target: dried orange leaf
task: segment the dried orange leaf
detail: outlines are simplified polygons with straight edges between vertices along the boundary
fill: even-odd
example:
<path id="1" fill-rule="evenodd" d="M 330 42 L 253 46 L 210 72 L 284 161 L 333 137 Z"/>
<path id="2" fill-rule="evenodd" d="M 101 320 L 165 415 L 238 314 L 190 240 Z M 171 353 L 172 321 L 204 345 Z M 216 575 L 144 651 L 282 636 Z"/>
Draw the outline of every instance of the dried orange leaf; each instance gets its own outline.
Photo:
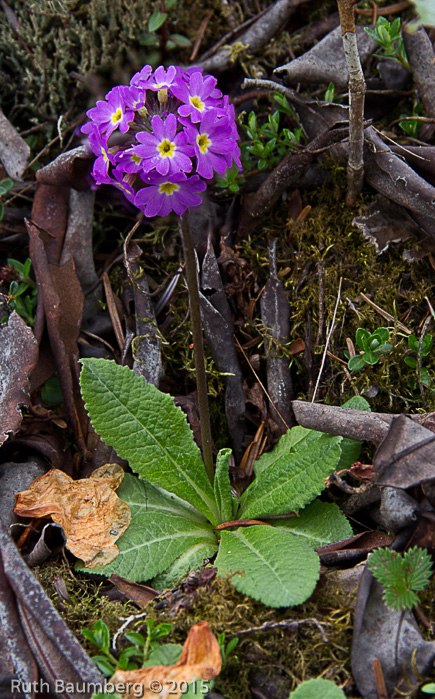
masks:
<path id="1" fill-rule="evenodd" d="M 119 550 L 115 543 L 128 527 L 131 518 L 130 507 L 116 495 L 115 490 L 120 484 L 124 475 L 123 469 L 117 464 L 106 464 L 93 472 L 89 478 L 74 481 L 61 470 L 53 469 L 36 479 L 31 485 L 29 489 L 16 494 L 15 514 L 27 517 L 52 517 L 53 521 L 61 525 L 67 540 L 66 547 L 77 557 L 84 561 L 89 568 L 109 563 L 118 556 Z"/>
<path id="2" fill-rule="evenodd" d="M 138 689 L 142 684 L 141 697 L 148 699 L 159 697 L 164 698 L 179 699 L 181 693 L 186 691 L 186 686 L 196 680 L 208 680 L 218 676 L 221 669 L 221 655 L 219 645 L 211 631 L 207 622 L 202 622 L 191 627 L 183 648 L 180 658 L 174 665 L 166 666 L 155 666 L 128 671 L 117 670 L 111 679 L 111 683 L 124 687 L 122 695 L 124 699 L 133 699 L 138 696 Z"/>

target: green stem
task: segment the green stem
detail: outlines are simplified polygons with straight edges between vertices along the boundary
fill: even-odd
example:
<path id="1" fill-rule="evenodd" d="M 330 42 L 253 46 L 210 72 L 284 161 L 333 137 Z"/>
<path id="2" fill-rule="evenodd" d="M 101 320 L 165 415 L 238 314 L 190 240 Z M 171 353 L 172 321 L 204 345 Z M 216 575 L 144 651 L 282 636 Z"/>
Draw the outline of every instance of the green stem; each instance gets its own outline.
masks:
<path id="1" fill-rule="evenodd" d="M 188 222 L 188 214 L 187 212 L 180 217 L 180 229 L 182 236 L 185 261 L 185 269 L 189 296 L 190 314 L 195 366 L 202 447 L 203 458 L 207 474 L 213 487 L 214 477 L 214 469 L 212 451 L 212 444 L 207 381 L 204 357 L 204 353 L 197 272 L 196 257 Z"/>

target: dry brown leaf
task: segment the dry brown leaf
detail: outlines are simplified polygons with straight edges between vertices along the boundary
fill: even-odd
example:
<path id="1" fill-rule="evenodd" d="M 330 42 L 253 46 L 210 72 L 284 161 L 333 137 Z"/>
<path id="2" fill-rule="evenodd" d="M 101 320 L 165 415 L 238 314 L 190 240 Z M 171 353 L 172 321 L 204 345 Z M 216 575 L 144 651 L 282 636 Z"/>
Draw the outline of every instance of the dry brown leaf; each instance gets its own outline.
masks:
<path id="1" fill-rule="evenodd" d="M 158 698 L 165 699 L 179 699 L 181 693 L 186 691 L 186 686 L 196 680 L 209 680 L 218 676 L 221 669 L 221 655 L 218 643 L 211 631 L 207 622 L 202 622 L 191 627 L 183 648 L 180 658 L 174 665 L 166 666 L 155 666 L 128 671 L 117 670 L 110 680 L 116 686 L 122 686 L 122 695 L 124 699 L 135 699 L 138 695 L 138 690 L 141 685 L 140 696 L 144 699 Z"/>
<path id="2" fill-rule="evenodd" d="M 115 543 L 128 527 L 131 518 L 130 507 L 118 497 L 114 491 L 120 484 L 124 475 L 122 467 L 117 464 L 106 464 L 93 472 L 89 478 L 74 481 L 64 471 L 53 469 L 39 477 L 32 483 L 29 489 L 16 494 L 15 513 L 25 517 L 52 517 L 53 521 L 61 525 L 67 539 L 66 547 L 77 557 L 84 561 L 88 568 L 109 563 L 118 556 L 119 550 Z"/>

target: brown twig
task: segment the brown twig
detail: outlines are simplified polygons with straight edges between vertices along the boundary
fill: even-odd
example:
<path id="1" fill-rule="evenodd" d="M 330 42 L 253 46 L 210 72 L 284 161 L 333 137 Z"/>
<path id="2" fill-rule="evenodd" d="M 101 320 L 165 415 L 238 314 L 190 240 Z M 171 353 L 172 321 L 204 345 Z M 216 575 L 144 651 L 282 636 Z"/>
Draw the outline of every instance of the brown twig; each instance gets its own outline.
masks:
<path id="1" fill-rule="evenodd" d="M 194 61 L 196 57 L 202 41 L 204 34 L 209 22 L 214 14 L 214 9 L 213 7 L 206 16 L 202 22 L 198 30 L 196 39 L 190 56 L 189 57 L 189 61 Z"/>
<path id="2" fill-rule="evenodd" d="M 349 149 L 347 175 L 347 185 L 346 204 L 349 208 L 355 205 L 362 191 L 364 175 L 363 149 L 364 143 L 364 103 L 366 86 L 359 56 L 356 35 L 353 0 L 337 0 L 341 24 L 343 44 L 349 75 Z"/>

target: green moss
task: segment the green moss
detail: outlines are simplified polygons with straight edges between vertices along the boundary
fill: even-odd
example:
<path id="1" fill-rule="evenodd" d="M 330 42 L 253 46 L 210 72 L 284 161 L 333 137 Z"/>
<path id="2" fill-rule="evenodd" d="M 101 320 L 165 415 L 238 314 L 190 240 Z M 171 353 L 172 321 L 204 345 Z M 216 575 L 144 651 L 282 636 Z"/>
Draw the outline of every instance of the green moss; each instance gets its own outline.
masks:
<path id="1" fill-rule="evenodd" d="M 428 309 L 425 296 L 431 297 L 433 272 L 427 260 L 409 263 L 402 259 L 403 249 L 418 246 L 418 240 L 410 239 L 404 244 L 390 246 L 386 253 L 378 256 L 374 247 L 351 222 L 362 210 L 371 197 L 367 193 L 358 210 L 349 210 L 344 206 L 345 169 L 335 163 L 330 166 L 330 180 L 319 192 L 309 194 L 303 204 L 313 206 L 308 216 L 300 226 L 288 220 L 285 203 L 276 208 L 259 233 L 239 245 L 239 252 L 252 266 L 259 284 L 265 283 L 269 275 L 267 239 L 277 238 L 278 273 L 287 290 L 291 309 L 291 340 L 305 337 L 308 317 L 311 317 L 311 349 L 314 365 L 313 377 L 317 378 L 326 340 L 326 329 L 333 316 L 341 278 L 341 299 L 337 311 L 336 324 L 328 349 L 334 357 L 327 357 L 316 399 L 339 405 L 357 392 L 362 393 L 371 387 L 378 391 L 376 396 L 370 399 L 372 409 L 387 412 L 415 411 L 423 406 L 419 392 L 408 385 L 414 374 L 404 362 L 404 357 L 409 354 L 406 336 L 398 327 L 399 319 L 417 336 Z M 372 331 L 381 326 L 390 326 L 390 341 L 394 348 L 375 365 L 349 375 L 340 360 L 345 361 L 346 338 L 350 338 L 355 344 L 355 333 L 360 326 Z M 292 357 L 289 346 L 282 349 L 293 365 L 296 398 L 310 397 L 306 385 L 306 370 L 303 354 Z M 259 337 L 258 345 L 265 357 L 273 339 L 258 318 L 244 327 L 250 338 Z M 315 344 L 320 322 L 320 289 L 318 271 L 319 262 L 323 263 L 323 285 L 324 323 L 320 342 Z M 388 322 L 360 296 L 361 291 L 395 319 Z M 435 395 L 431 389 L 426 389 L 427 410 L 435 407 Z M 425 359 L 424 365 L 431 371 L 435 372 L 435 351 Z"/>
<path id="2" fill-rule="evenodd" d="M 137 606 L 130 602 L 123 604 L 114 603 L 105 596 L 100 595 L 103 582 L 97 581 L 94 577 L 78 572 L 73 574 L 62 558 L 58 557 L 57 559 L 52 558 L 32 571 L 49 596 L 58 612 L 86 650 L 92 655 L 96 653 L 96 648 L 82 636 L 82 628 L 92 628 L 94 623 L 99 619 L 105 622 L 110 629 L 111 637 L 121 625 L 120 616 L 127 616 L 137 612 Z M 68 595 L 68 599 L 61 598 L 56 589 L 56 578 L 61 578 L 65 584 Z"/>
<path id="3" fill-rule="evenodd" d="M 228 579 L 216 579 L 209 588 L 199 588 L 193 607 L 172 616 L 169 592 L 167 609 L 156 610 L 154 602 L 140 609 L 133 603 L 119 604 L 98 595 L 101 584 L 82 572 L 72 578 L 63 560 L 59 558 L 55 565 L 52 560 L 34 571 L 65 621 L 91 655 L 97 651 L 84 638 L 81 632 L 83 628 L 92 628 L 97 619 L 102 619 L 108 626 L 112 637 L 123 622 L 123 618 L 147 611 L 147 617 L 158 623 L 165 621 L 173 624 L 173 629 L 167 640 L 172 643 L 183 643 L 191 626 L 206 620 L 215 636 L 225 631 L 226 642 L 235 637 L 239 637 L 239 643 L 216 682 L 216 690 L 233 699 L 250 699 L 250 673 L 254 667 L 266 678 L 270 675 L 281 676 L 284 684 L 294 689 L 301 680 L 316 677 L 323 673 L 338 683 L 351 682 L 350 659 L 349 649 L 352 631 L 350 599 L 336 584 L 328 585 L 324 580 L 310 601 L 299 607 L 279 610 L 270 608 L 236 591 Z M 65 582 L 69 600 L 60 599 L 54 586 L 56 576 L 61 576 Z M 128 629 L 146 633 L 145 620 L 141 618 L 129 625 Z M 288 626 L 252 631 L 265 624 L 274 624 L 288 621 Z M 317 625 L 313 621 L 315 617 L 328 639 L 325 643 Z M 309 620 L 297 626 L 297 621 Z"/>
<path id="4" fill-rule="evenodd" d="M 155 66 L 161 63 L 187 63 L 191 47 L 166 51 L 164 55 L 157 49 L 141 44 L 141 40 L 148 31 L 148 21 L 157 4 L 151 0 L 41 0 L 34 2 L 15 0 L 14 10 L 19 26 L 19 41 L 17 34 L 4 12 L 0 13 L 0 78 L 2 82 L 2 108 L 15 125 L 23 129 L 48 121 L 40 148 L 56 133 L 57 119 L 63 114 L 69 123 L 114 85 L 128 82 L 133 74 L 148 62 Z M 165 30 L 166 36 L 174 32 L 182 35 L 194 42 L 200 25 L 211 6 L 196 0 L 188 3 L 178 0 L 168 12 Z M 212 42 L 222 22 L 218 12 L 214 24 L 207 28 L 203 42 Z M 157 30 L 157 40 L 161 35 L 161 30 Z"/>

